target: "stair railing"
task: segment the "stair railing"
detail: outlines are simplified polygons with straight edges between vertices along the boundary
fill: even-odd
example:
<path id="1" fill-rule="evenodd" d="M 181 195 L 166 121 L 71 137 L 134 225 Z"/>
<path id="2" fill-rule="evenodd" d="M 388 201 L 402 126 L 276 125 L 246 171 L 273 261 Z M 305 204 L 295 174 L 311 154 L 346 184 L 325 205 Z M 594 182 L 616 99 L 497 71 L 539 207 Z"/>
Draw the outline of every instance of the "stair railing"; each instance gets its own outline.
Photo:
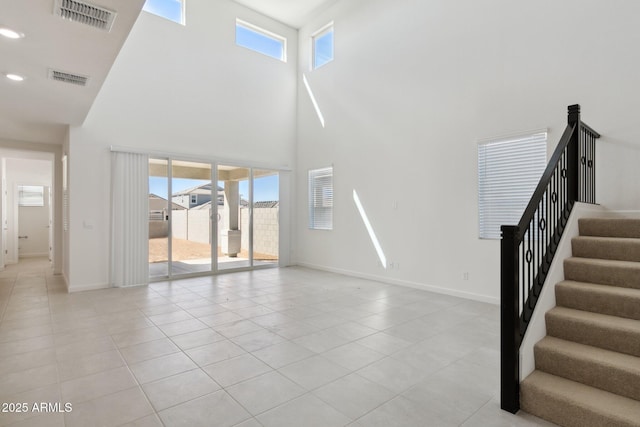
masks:
<path id="1" fill-rule="evenodd" d="M 532 315 L 575 201 L 595 204 L 595 142 L 601 135 L 580 120 L 580 105 L 570 105 L 568 109 L 568 124 L 517 226 L 502 225 L 501 256 L 501 408 L 515 414 L 520 408 L 519 386 L 520 382 L 520 346 Z"/>

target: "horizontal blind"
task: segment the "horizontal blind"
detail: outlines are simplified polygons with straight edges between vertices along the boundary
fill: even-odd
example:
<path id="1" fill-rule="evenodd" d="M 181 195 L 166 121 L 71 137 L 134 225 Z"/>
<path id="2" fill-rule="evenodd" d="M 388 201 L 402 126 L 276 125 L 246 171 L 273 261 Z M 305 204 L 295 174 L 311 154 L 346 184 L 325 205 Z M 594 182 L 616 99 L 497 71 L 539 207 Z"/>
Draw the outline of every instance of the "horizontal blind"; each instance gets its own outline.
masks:
<path id="1" fill-rule="evenodd" d="M 501 237 L 500 226 L 505 225 L 517 225 L 538 183 L 547 163 L 546 152 L 547 132 L 541 132 L 533 134 L 512 138 L 489 141 L 478 145 L 479 221 L 480 238 L 497 239 Z"/>
<path id="2" fill-rule="evenodd" d="M 333 220 L 333 166 L 327 168 L 317 169 L 309 171 L 309 229 L 332 230 Z"/>

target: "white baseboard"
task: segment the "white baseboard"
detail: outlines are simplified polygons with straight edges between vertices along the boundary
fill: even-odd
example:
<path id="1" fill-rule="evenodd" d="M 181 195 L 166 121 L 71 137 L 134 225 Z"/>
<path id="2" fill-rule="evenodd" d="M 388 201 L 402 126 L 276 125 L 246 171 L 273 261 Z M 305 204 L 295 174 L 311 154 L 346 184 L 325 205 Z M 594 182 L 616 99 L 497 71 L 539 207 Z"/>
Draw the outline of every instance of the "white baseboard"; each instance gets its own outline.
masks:
<path id="1" fill-rule="evenodd" d="M 48 251 L 43 253 L 23 253 L 19 254 L 19 258 L 31 258 L 44 257 L 48 257 L 49 255 Z"/>
<path id="2" fill-rule="evenodd" d="M 67 283 L 67 289 L 69 293 L 79 292 L 86 291 L 103 289 L 110 288 L 109 284 L 98 283 L 94 284 L 70 286 L 66 280 L 66 277 L 65 280 Z"/>
<path id="3" fill-rule="evenodd" d="M 396 285 L 408 287 L 461 298 L 498 305 L 500 299 L 492 297 L 461 291 L 405 280 L 392 278 L 354 271 L 345 269 L 341 269 L 303 262 L 298 262 L 296 265 L 303 267 L 324 271 L 360 278 Z"/>

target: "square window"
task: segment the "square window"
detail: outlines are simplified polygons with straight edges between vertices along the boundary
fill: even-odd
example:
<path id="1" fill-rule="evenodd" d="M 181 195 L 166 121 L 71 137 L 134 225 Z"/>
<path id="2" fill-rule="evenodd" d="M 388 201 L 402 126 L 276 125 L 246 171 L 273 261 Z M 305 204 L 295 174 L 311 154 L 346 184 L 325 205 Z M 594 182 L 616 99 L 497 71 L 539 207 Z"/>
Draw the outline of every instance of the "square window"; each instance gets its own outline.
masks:
<path id="1" fill-rule="evenodd" d="M 334 28 L 332 22 L 317 32 L 312 36 L 313 52 L 313 69 L 316 69 L 327 63 L 332 61 L 334 58 Z"/>
<path id="2" fill-rule="evenodd" d="M 145 11 L 183 25 L 185 24 L 185 16 L 184 9 L 186 0 L 146 0 L 143 9 Z"/>
<path id="3" fill-rule="evenodd" d="M 501 235 L 500 225 L 514 225 L 518 223 L 545 169 L 547 161 L 547 131 L 507 138 L 495 139 L 480 143 L 478 147 L 478 192 L 479 232 L 480 238 L 493 239 L 500 239 Z"/>
<path id="4" fill-rule="evenodd" d="M 18 206 L 29 206 L 40 207 L 44 206 L 44 186 L 18 186 Z"/>
<path id="5" fill-rule="evenodd" d="M 236 45 L 244 47 L 281 61 L 286 62 L 286 38 L 260 28 L 254 25 L 240 20 L 236 20 Z"/>

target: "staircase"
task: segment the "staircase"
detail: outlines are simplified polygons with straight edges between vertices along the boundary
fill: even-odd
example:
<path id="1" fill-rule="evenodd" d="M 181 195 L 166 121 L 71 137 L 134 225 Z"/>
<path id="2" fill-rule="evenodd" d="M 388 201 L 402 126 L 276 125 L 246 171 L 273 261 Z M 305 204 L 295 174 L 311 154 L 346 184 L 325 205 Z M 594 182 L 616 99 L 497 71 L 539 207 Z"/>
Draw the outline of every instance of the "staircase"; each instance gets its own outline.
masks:
<path id="1" fill-rule="evenodd" d="M 580 235 L 572 240 L 573 257 L 564 261 L 565 280 L 556 285 L 556 307 L 546 313 L 547 336 L 536 344 L 534 351 L 536 370 L 520 384 L 520 402 L 522 410 L 562 426 L 590 427 L 610 426 L 623 427 L 640 426 L 640 219 L 579 219 Z"/>

